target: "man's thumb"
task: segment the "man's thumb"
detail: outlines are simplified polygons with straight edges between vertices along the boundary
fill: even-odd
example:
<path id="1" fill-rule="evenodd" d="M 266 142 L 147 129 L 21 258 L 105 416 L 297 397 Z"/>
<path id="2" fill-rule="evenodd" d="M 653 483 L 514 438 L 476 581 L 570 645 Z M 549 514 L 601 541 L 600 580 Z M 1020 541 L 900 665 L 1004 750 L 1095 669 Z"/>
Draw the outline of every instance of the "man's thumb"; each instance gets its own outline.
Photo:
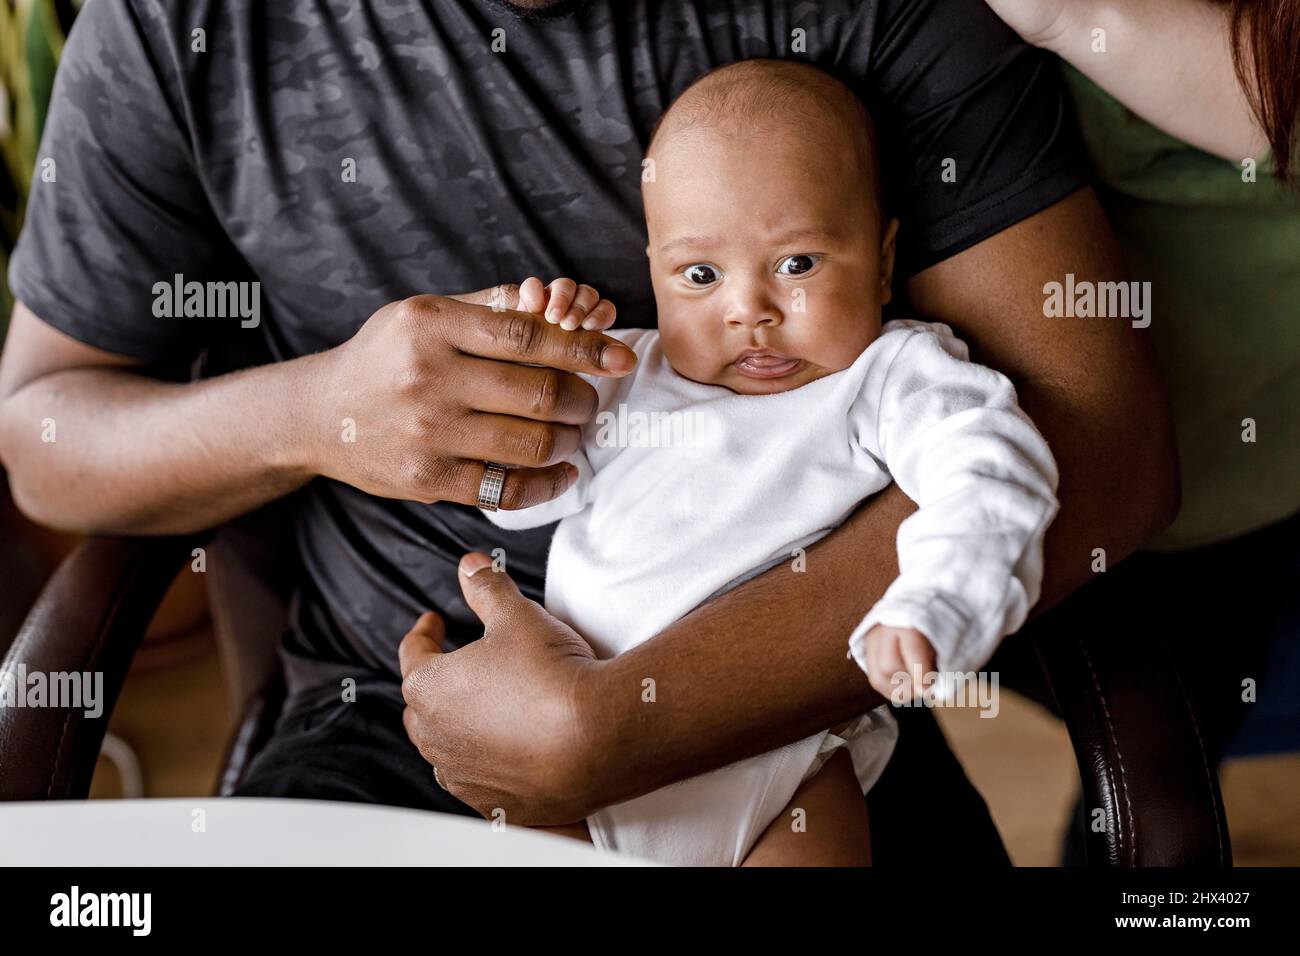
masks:
<path id="1" fill-rule="evenodd" d="M 496 571 L 492 566 L 492 561 L 487 555 L 477 552 L 471 552 L 462 557 L 459 566 L 459 578 L 466 601 L 485 626 L 491 623 L 493 616 L 507 604 L 523 599 L 513 579 L 503 571 Z"/>

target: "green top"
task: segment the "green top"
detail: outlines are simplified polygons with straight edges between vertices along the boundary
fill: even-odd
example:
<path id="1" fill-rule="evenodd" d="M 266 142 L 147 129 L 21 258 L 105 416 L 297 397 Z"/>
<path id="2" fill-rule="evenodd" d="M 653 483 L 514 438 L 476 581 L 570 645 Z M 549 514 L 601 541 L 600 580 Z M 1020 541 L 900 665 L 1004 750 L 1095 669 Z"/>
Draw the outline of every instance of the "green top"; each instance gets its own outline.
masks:
<path id="1" fill-rule="evenodd" d="M 1133 280 L 1151 282 L 1151 336 L 1170 394 L 1181 462 L 1183 502 L 1176 522 L 1148 545 L 1152 550 L 1177 550 L 1223 540 L 1270 524 L 1300 511 L 1300 196 L 1273 178 L 1271 156 L 1260 156 L 1254 182 L 1243 182 L 1243 165 L 1207 154 L 1150 126 L 1068 64 L 1063 64 L 1064 76 L 1094 168 L 1098 193 L 1125 251 Z M 1254 419 L 1254 443 L 1243 441 L 1244 419 Z"/>

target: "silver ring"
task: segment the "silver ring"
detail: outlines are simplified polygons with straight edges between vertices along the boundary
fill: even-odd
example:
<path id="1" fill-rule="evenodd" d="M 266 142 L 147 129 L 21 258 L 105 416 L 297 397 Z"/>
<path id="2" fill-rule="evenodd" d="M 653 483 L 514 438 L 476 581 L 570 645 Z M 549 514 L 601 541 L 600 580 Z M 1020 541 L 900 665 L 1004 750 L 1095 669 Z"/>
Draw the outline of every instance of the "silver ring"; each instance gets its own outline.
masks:
<path id="1" fill-rule="evenodd" d="M 446 790 L 445 786 L 441 780 L 439 774 L 437 766 L 433 766 L 433 773 L 435 781 L 440 788 Z"/>
<path id="2" fill-rule="evenodd" d="M 506 470 L 505 466 L 495 462 L 485 461 L 486 469 L 479 488 L 477 506 L 481 509 L 488 511 L 497 511 L 500 503 Z"/>

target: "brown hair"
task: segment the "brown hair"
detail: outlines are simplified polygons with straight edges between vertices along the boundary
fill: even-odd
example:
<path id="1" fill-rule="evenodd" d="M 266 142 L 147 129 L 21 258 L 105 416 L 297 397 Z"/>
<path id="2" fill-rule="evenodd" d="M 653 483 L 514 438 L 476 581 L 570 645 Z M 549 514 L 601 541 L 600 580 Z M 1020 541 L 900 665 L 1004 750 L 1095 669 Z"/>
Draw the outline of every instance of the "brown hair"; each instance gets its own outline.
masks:
<path id="1" fill-rule="evenodd" d="M 1290 176 L 1297 146 L 1297 129 L 1300 116 L 1300 0 L 1216 0 L 1220 5 L 1229 7 L 1233 61 L 1237 76 L 1252 109 L 1269 140 L 1274 155 L 1277 178 L 1285 180 Z"/>

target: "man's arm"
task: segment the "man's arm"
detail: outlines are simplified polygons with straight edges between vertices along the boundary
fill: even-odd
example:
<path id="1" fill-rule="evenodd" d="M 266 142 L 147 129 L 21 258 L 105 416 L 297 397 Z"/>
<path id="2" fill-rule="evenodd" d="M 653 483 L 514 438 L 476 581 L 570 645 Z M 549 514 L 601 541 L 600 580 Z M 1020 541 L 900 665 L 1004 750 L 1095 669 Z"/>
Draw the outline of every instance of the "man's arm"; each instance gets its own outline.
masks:
<path id="1" fill-rule="evenodd" d="M 20 303 L 15 306 L 0 366 L 0 458 L 7 470 L 15 503 L 28 517 L 47 526 L 88 533 L 153 534 L 180 533 L 210 527 L 294 490 L 311 477 L 297 462 L 297 451 L 303 447 L 301 422 L 295 419 L 301 385 L 300 367 L 268 366 L 189 385 L 155 380 L 142 373 L 143 361 L 91 347 L 49 326 Z"/>
<path id="2" fill-rule="evenodd" d="M 584 669 L 574 688 L 585 761 L 575 784 L 592 810 L 785 744 L 854 717 L 881 702 L 845 651 L 848 633 L 897 575 L 895 536 L 899 524 L 915 507 L 892 485 L 809 551 L 805 574 L 780 565 L 690 614 L 656 637 L 609 661 Z M 1050 319 L 1043 316 L 1043 285 L 1073 271 L 1077 281 L 1121 281 L 1124 272 L 1114 239 L 1091 190 L 1086 189 L 912 278 L 907 292 L 918 311 L 949 324 L 972 346 L 972 358 L 1006 373 L 1016 385 L 1021 403 L 1050 443 L 1060 468 L 1060 512 L 1048 535 L 1041 611 L 1089 580 L 1093 548 L 1105 548 L 1108 564 L 1118 561 L 1171 521 L 1179 507 L 1176 454 L 1168 408 L 1144 333 L 1122 319 Z M 655 679 L 655 703 L 644 703 L 642 680 Z"/>
<path id="3" fill-rule="evenodd" d="M 419 296 L 381 307 L 350 340 L 325 352 L 195 382 L 169 383 L 148 378 L 138 360 L 90 347 L 52 328 L 23 306 L 16 307 L 0 366 L 0 451 L 18 506 L 37 522 L 73 531 L 129 534 L 171 534 L 206 529 L 287 493 L 319 474 L 345 482 L 371 494 L 420 501 L 475 502 L 486 459 L 512 465 L 501 494 L 504 509 L 526 508 L 562 494 L 577 474 L 564 460 L 578 448 L 579 426 L 593 414 L 596 391 L 576 374 L 621 375 L 635 365 L 635 355 L 621 343 L 596 331 L 562 331 L 538 316 L 514 311 L 515 286 L 461 296 Z M 500 310 L 485 305 L 500 292 Z"/>

